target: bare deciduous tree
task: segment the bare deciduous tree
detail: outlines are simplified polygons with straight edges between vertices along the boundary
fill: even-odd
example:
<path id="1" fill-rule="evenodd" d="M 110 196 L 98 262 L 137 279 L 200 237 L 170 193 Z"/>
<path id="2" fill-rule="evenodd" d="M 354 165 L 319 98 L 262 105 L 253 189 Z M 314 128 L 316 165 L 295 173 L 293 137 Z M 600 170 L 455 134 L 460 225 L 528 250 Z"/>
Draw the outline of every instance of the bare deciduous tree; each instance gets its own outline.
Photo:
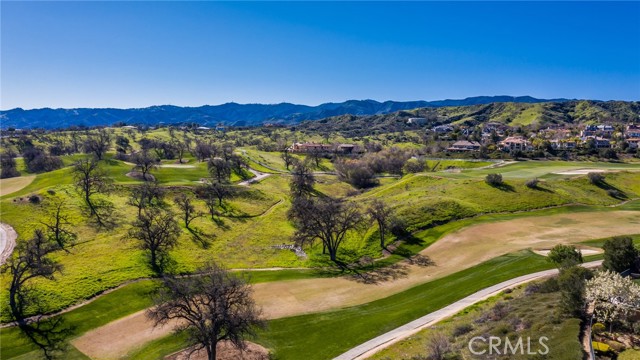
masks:
<path id="1" fill-rule="evenodd" d="M 377 223 L 379 232 L 380 240 L 380 244 L 381 248 L 385 249 L 385 236 L 389 226 L 392 215 L 391 209 L 384 204 L 380 199 L 376 199 L 367 210 L 367 212 L 371 219 Z"/>
<path id="2" fill-rule="evenodd" d="M 148 251 L 150 264 L 153 270 L 158 273 L 162 273 L 167 262 L 168 258 L 168 251 L 177 245 L 178 240 L 181 230 L 178 224 L 174 218 L 174 214 L 169 211 L 163 210 L 156 208 L 147 208 L 141 214 L 133 223 L 131 228 L 128 233 L 129 237 L 138 240 L 140 249 Z"/>
<path id="3" fill-rule="evenodd" d="M 177 157 L 178 157 L 179 163 L 182 163 L 185 154 L 188 150 L 189 149 L 188 145 L 185 141 L 181 141 L 178 139 L 172 139 L 171 143 L 172 145 L 175 149 Z"/>
<path id="4" fill-rule="evenodd" d="M 355 230 L 362 224 L 363 217 L 358 207 L 354 203 L 329 197 L 315 198 L 307 198 L 301 197 L 294 200 L 294 203 L 289 213 L 289 217 L 294 223 L 296 227 L 296 231 L 295 235 L 296 241 L 302 244 L 320 240 L 323 244 L 323 250 L 328 250 L 331 260 L 339 264 L 337 257 L 337 250 L 344 240 L 348 232 Z"/>
<path id="5" fill-rule="evenodd" d="M 105 153 L 107 152 L 111 145 L 112 137 L 109 131 L 105 129 L 99 129 L 94 133 L 89 135 L 85 141 L 84 146 L 85 153 L 93 153 L 97 160 L 102 160 Z"/>
<path id="6" fill-rule="evenodd" d="M 285 164 L 287 170 L 289 170 L 289 167 L 293 164 L 294 160 L 294 158 L 291 154 L 287 148 L 285 148 L 281 153 L 281 157 Z"/>
<path id="7" fill-rule="evenodd" d="M 112 181 L 107 175 L 105 171 L 101 168 L 95 159 L 83 159 L 75 163 L 73 170 L 73 175 L 77 191 L 83 195 L 85 202 L 89 209 L 90 215 L 95 217 L 99 225 L 106 225 L 106 219 L 112 208 L 111 204 L 105 200 L 96 202 L 93 198 L 94 195 L 102 193 L 108 193 L 111 188 Z"/>
<path id="8" fill-rule="evenodd" d="M 216 181 L 220 183 L 224 182 L 228 182 L 231 174 L 231 168 L 229 162 L 224 159 L 219 157 L 216 157 L 209 160 L 208 165 L 208 169 L 211 175 Z"/>
<path id="9" fill-rule="evenodd" d="M 192 202 L 193 198 L 185 193 L 181 193 L 174 198 L 175 202 L 181 210 L 186 228 L 189 229 L 190 223 L 195 219 L 204 215 L 202 212 L 196 211 L 195 207 Z"/>
<path id="10" fill-rule="evenodd" d="M 56 273 L 61 271 L 62 266 L 47 256 L 58 248 L 57 244 L 50 242 L 41 230 L 36 230 L 33 237 L 25 241 L 18 242 L 14 254 L 2 269 L 2 272 L 8 272 L 10 276 L 9 287 L 9 307 L 10 315 L 26 338 L 41 350 L 45 358 L 53 359 L 62 348 L 65 339 L 69 333 L 69 329 L 63 328 L 62 317 L 50 317 L 36 316 L 28 319 L 27 312 L 35 309 L 41 313 L 44 312 L 37 294 L 30 280 L 38 278 L 53 280 Z"/>
<path id="11" fill-rule="evenodd" d="M 138 216 L 141 214 L 142 210 L 148 207 L 159 206 L 163 203 L 163 199 L 165 191 L 159 186 L 157 182 L 153 181 L 154 182 L 146 182 L 139 186 L 136 186 L 131 189 L 129 198 L 128 199 L 128 204 L 134 206 L 138 209 Z"/>
<path id="12" fill-rule="evenodd" d="M 67 246 L 71 245 L 72 246 L 77 237 L 75 233 L 69 230 L 68 226 L 73 225 L 69 220 L 69 216 L 65 207 L 65 201 L 58 201 L 52 205 L 46 221 L 39 222 L 48 229 L 50 238 L 55 241 L 60 248 L 66 250 Z"/>
<path id="13" fill-rule="evenodd" d="M 156 156 L 151 155 L 149 151 L 143 150 L 132 155 L 131 159 L 135 164 L 134 170 L 139 170 L 142 174 L 143 181 L 147 181 L 147 174 L 158 166 L 159 160 Z"/>
<path id="14" fill-rule="evenodd" d="M 312 194 L 314 190 L 315 178 L 307 162 L 299 162 L 294 168 L 292 172 L 292 178 L 290 184 L 290 189 L 292 198 L 307 197 Z"/>
<path id="15" fill-rule="evenodd" d="M 147 312 L 147 316 L 155 322 L 156 326 L 165 324 L 173 319 L 180 320 L 174 331 L 187 331 L 189 345 L 195 345 L 193 352 L 205 348 L 209 360 L 215 360 L 217 343 L 224 340 L 230 341 L 233 345 L 241 349 L 245 347 L 245 337 L 250 336 L 255 336 L 255 328 L 265 326 L 260 314 L 251 296 L 251 289 L 246 282 L 214 264 L 209 264 L 200 270 L 200 275 L 179 278 L 169 277 L 163 278 L 163 286 L 155 299 L 157 306 Z"/>

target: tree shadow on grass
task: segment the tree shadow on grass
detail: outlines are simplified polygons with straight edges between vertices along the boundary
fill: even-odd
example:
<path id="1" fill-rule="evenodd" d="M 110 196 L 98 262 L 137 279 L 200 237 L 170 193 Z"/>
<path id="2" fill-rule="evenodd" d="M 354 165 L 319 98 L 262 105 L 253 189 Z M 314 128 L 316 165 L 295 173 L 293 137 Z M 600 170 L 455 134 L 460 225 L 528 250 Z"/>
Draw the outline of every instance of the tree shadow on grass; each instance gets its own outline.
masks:
<path id="1" fill-rule="evenodd" d="M 499 190 L 507 192 L 515 192 L 515 188 L 511 185 L 503 182 L 504 183 L 496 184 L 491 184 L 489 185 Z"/>
<path id="2" fill-rule="evenodd" d="M 554 193 L 554 191 L 550 189 L 545 188 L 538 185 L 534 185 L 536 186 L 530 187 L 530 189 L 543 192 L 550 193 Z"/>
<path id="3" fill-rule="evenodd" d="M 186 229 L 191 233 L 191 237 L 194 242 L 198 244 L 204 249 L 208 249 L 215 238 L 215 234 L 208 234 L 199 228 L 194 227 Z"/>
<path id="4" fill-rule="evenodd" d="M 623 200 L 628 200 L 628 197 L 625 192 L 616 187 L 615 186 L 608 183 L 604 180 L 600 181 L 598 181 L 593 184 L 606 191 L 608 195 L 618 200 L 625 201 Z"/>
<path id="5" fill-rule="evenodd" d="M 391 281 L 406 277 L 408 274 L 408 265 L 401 263 L 396 263 L 391 265 L 363 272 L 356 271 L 347 278 L 356 282 L 367 284 L 378 284 L 384 282 Z"/>
<path id="6" fill-rule="evenodd" d="M 212 221 L 216 224 L 216 226 L 226 231 L 231 229 L 231 227 L 225 223 L 225 222 L 220 215 L 216 217 L 212 217 Z"/>

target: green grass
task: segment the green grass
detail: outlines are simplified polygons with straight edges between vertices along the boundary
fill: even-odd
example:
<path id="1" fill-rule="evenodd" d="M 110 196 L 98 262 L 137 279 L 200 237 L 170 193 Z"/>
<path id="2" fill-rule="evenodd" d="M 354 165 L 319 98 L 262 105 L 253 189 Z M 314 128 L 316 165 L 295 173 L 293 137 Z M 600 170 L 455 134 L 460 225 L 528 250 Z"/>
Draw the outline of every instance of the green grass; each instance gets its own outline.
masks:
<path id="1" fill-rule="evenodd" d="M 429 171 L 444 171 L 450 169 L 469 169 L 483 167 L 488 166 L 494 164 L 494 162 L 482 161 L 456 160 L 441 160 L 437 159 L 431 160 L 426 160 L 426 165 Z"/>
<path id="2" fill-rule="evenodd" d="M 608 162 L 600 162 L 578 161 L 573 162 L 561 161 L 520 161 L 510 164 L 490 169 L 471 169 L 465 170 L 459 173 L 447 173 L 442 175 L 447 177 L 464 179 L 465 178 L 474 178 L 478 179 L 483 178 L 490 173 L 501 173 L 505 179 L 528 179 L 536 177 L 542 178 L 551 177 L 558 177 L 552 173 L 583 169 L 627 170 L 632 171 L 640 171 L 640 164 L 636 163 Z M 575 177 L 575 175 L 571 175 L 566 177 Z M 609 177 L 609 174 L 604 175 Z"/>
<path id="3" fill-rule="evenodd" d="M 126 205 L 127 189 L 122 189 L 110 196 L 110 200 L 114 202 L 120 224 L 113 230 L 96 229 L 81 211 L 82 203 L 70 185 L 57 186 L 52 185 L 51 189 L 57 191 L 55 196 L 39 191 L 45 200 L 39 205 L 6 199 L 1 202 L 3 222 L 13 225 L 20 239 L 30 237 L 34 229 L 40 227 L 39 220 L 45 216 L 47 203 L 51 202 L 54 197 L 66 199 L 70 207 L 69 213 L 79 240 L 70 253 L 58 252 L 52 256 L 64 266 L 64 272 L 58 275 L 56 281 L 39 280 L 35 283 L 42 293 L 49 311 L 56 311 L 129 280 L 151 276 L 144 253 L 136 248 L 135 243 L 125 238 L 129 220 L 135 217 L 135 208 Z M 252 186 L 237 197 L 226 202 L 225 215 L 219 218 L 220 226 L 212 221 L 208 216 L 196 219 L 191 226 L 200 231 L 202 239 L 207 239 L 206 245 L 196 240 L 192 234 L 184 230 L 180 238 L 178 247 L 170 253 L 176 263 L 175 271 L 179 273 L 191 272 L 206 261 L 215 260 L 230 268 L 291 267 L 307 267 L 311 264 L 299 259 L 292 251 L 272 249 L 272 245 L 289 243 L 293 229 L 286 219 L 287 202 L 286 195 L 287 183 L 273 177 Z M 172 207 L 174 191 L 167 194 L 167 204 Z M 198 210 L 205 211 L 204 203 L 197 201 Z M 6 299 L 6 292 L 3 288 L 0 292 L 0 299 Z M 6 280 L 6 275 L 2 275 L 2 280 Z"/>
<path id="4" fill-rule="evenodd" d="M 585 241 L 580 243 L 589 246 L 601 248 L 603 247 L 605 241 L 611 239 L 611 237 L 606 238 L 598 239 L 597 239 Z M 624 235 L 630 237 L 631 237 L 634 244 L 638 247 L 640 247 L 640 234 L 632 234 L 628 235 Z"/>
<path id="5" fill-rule="evenodd" d="M 112 292 L 68 313 L 63 315 L 65 325 L 73 328 L 72 338 L 89 330 L 106 324 L 112 321 L 148 307 L 152 304 L 150 294 L 156 285 L 151 281 L 143 281 L 133 283 Z M 0 358 L 5 359 L 13 358 L 36 350 L 31 344 L 23 339 L 17 328 L 2 328 L 0 334 L 2 341 L 2 347 L 0 347 Z"/>
<path id="6" fill-rule="evenodd" d="M 357 196 L 353 199 L 363 205 L 371 198 L 382 198 L 405 216 L 412 230 L 428 229 L 403 245 L 397 254 L 375 264 L 381 266 L 401 260 L 408 255 L 416 253 L 435 240 L 446 231 L 479 222 L 513 218 L 510 214 L 476 218 L 448 224 L 443 227 L 431 228 L 435 225 L 486 212 L 509 212 L 569 203 L 581 198 L 593 204 L 612 204 L 618 201 L 607 196 L 605 191 L 589 184 L 584 178 L 565 180 L 551 180 L 543 185 L 555 192 L 531 190 L 522 185 L 516 186 L 514 193 L 503 194 L 480 180 L 449 180 L 428 176 L 408 176 Z M 206 247 L 185 230 L 180 238 L 179 246 L 170 253 L 176 264 L 175 271 L 188 274 L 201 264 L 212 259 L 232 268 L 287 267 L 312 267 L 325 264 L 320 245 L 305 249 L 309 256 L 308 260 L 301 260 L 292 252 L 273 249 L 272 245 L 290 243 L 293 228 L 286 218 L 288 207 L 288 176 L 274 175 L 252 186 L 243 195 L 228 201 L 224 216 L 219 219 L 224 225 L 218 226 L 207 217 L 196 219 L 193 224 L 208 240 Z M 121 220 L 120 227 L 109 231 L 99 231 L 89 223 L 80 210 L 82 203 L 71 186 L 52 183 L 49 189 L 56 190 L 56 197 L 68 199 L 79 242 L 71 254 L 59 253 L 54 256 L 66 268 L 56 281 L 38 281 L 37 286 L 45 297 L 49 311 L 57 311 L 126 281 L 153 275 L 147 266 L 144 253 L 136 248 L 134 242 L 124 240 L 128 220 L 135 216 L 134 208 L 126 204 L 126 188 L 111 195 Z M 45 206 L 13 201 L 9 198 L 1 201 L 3 221 L 12 225 L 21 237 L 30 236 L 45 212 Z M 376 230 L 372 227 L 369 231 L 352 235 L 341 249 L 340 256 L 344 261 L 355 261 L 365 255 L 375 258 L 380 256 Z M 351 187 L 331 176 L 318 176 L 318 189 L 326 194 L 343 197 L 353 191 Z M 607 211 L 615 208 L 599 207 L 570 207 L 512 215 L 523 216 L 580 211 Z M 638 174 L 621 173 L 609 176 L 609 181 L 621 188 L 634 189 Z M 637 202 L 632 202 L 618 209 L 637 209 Z M 6 299 L 6 291 L 0 289 L 0 299 Z M 46 203 L 51 196 L 40 190 Z M 200 201 L 197 205 L 202 212 L 206 210 Z M 171 205 L 173 195 L 169 194 L 168 201 Z M 25 212 L 33 215 L 25 218 Z"/>
<path id="7" fill-rule="evenodd" d="M 500 188 L 493 187 L 485 183 L 483 178 L 454 179 L 430 175 L 421 174 L 406 176 L 399 181 L 373 189 L 361 196 L 363 200 L 378 198 L 382 199 L 391 206 L 397 209 L 398 213 L 405 219 L 412 229 L 418 229 L 458 219 L 489 213 L 525 211 L 555 206 L 574 204 L 597 205 L 613 205 L 621 201 L 610 196 L 606 189 L 590 184 L 585 176 L 562 179 L 550 179 L 541 183 L 538 189 L 531 189 L 525 186 L 525 179 L 511 178 L 505 181 L 506 185 Z M 640 197 L 640 172 L 621 172 L 605 176 L 608 184 L 621 190 L 630 198 Z"/>
<path id="8" fill-rule="evenodd" d="M 640 359 L 640 350 L 627 349 L 618 356 L 618 360 L 636 360 Z"/>
<path id="9" fill-rule="evenodd" d="M 361 343 L 447 305 L 485 287 L 525 274 L 549 268 L 551 264 L 542 257 L 527 251 L 502 256 L 446 277 L 420 285 L 389 297 L 366 304 L 335 311 L 293 317 L 269 321 L 267 330 L 260 333 L 257 342 L 273 350 L 275 359 L 329 359 Z M 155 342 L 137 352 L 135 359 L 150 359 L 179 350 L 185 346 L 182 339 L 171 336 Z M 146 356 L 160 346 L 167 350 L 156 357 Z"/>
<path id="10" fill-rule="evenodd" d="M 525 187 L 523 178 L 509 177 L 506 181 L 514 190 L 508 191 L 493 188 L 484 183 L 481 176 L 457 178 L 444 178 L 440 176 L 411 175 L 398 180 L 385 180 L 382 185 L 358 195 L 352 187 L 339 181 L 333 176 L 318 176 L 318 190 L 331 196 L 348 196 L 364 207 L 372 198 L 381 198 L 409 220 L 410 229 L 419 231 L 401 247 L 399 253 L 375 264 L 381 266 L 401 260 L 407 255 L 415 254 L 447 232 L 479 222 L 503 220 L 517 217 L 581 211 L 640 210 L 640 200 L 615 208 L 603 207 L 619 203 L 602 189 L 588 183 L 585 177 L 549 178 L 541 184 L 542 190 L 532 190 Z M 123 175 L 132 167 L 119 161 L 106 161 L 104 165 L 120 186 L 109 198 L 115 204 L 120 225 L 112 230 L 97 230 L 81 211 L 82 202 L 72 187 L 68 168 L 38 175 L 33 183 L 17 193 L 1 198 L 2 220 L 12 225 L 22 239 L 30 236 L 45 213 L 46 204 L 54 197 L 44 190 L 54 190 L 57 197 L 66 199 L 72 208 L 70 214 L 80 241 L 69 255 L 60 251 L 53 256 L 64 265 L 64 271 L 56 281 L 36 281 L 36 285 L 50 311 L 57 311 L 127 281 L 152 275 L 147 265 L 144 253 L 124 238 L 129 222 L 135 215 L 134 207 L 126 205 L 127 187 L 136 181 Z M 228 201 L 219 225 L 205 217 L 195 220 L 192 225 L 209 239 L 206 247 L 185 230 L 179 241 L 179 246 L 170 253 L 176 263 L 175 272 L 187 274 L 206 261 L 216 260 L 231 268 L 286 267 L 312 267 L 325 264 L 320 245 L 305 249 L 309 255 L 308 260 L 301 260 L 292 252 L 273 249 L 272 245 L 290 243 L 293 230 L 285 215 L 289 207 L 287 175 L 274 175 L 252 186 L 241 195 Z M 363 256 L 380 257 L 376 233 L 374 227 L 350 237 L 339 254 L 345 260 L 354 261 Z M 606 174 L 607 182 L 633 197 L 640 193 L 640 173 Z M 523 211 L 544 207 L 570 204 L 576 202 L 585 203 L 593 206 L 570 206 L 527 213 L 486 215 L 455 222 L 451 220 L 488 213 Z M 191 181 L 182 169 L 163 168 L 169 184 Z M 38 193 L 46 199 L 40 206 L 23 201 L 12 201 L 30 193 Z M 525 164 L 540 172 L 539 162 L 519 163 L 514 172 L 523 171 Z M 175 192 L 175 187 L 167 196 L 170 208 Z M 206 164 L 196 164 L 196 171 L 205 171 Z M 0 301 L 7 300 L 4 288 L 0 293 Z M 197 202 L 198 209 L 204 211 L 204 203 Z M 279 276 L 266 272 L 258 276 Z M 465 170 L 461 174 L 468 172 L 485 170 Z M 170 176 L 183 176 L 179 180 Z M 7 281 L 5 274 L 0 280 Z"/>
<path id="11" fill-rule="evenodd" d="M 155 280 L 141 280 L 126 285 L 109 293 L 99 297 L 91 302 L 65 314 L 61 315 L 65 325 L 74 328 L 70 339 L 86 332 L 128 315 L 145 309 L 152 305 L 151 295 L 157 284 Z M 27 354 L 34 355 L 38 353 L 34 347 L 21 336 L 19 330 L 15 328 L 1 328 L 0 333 L 0 338 L 2 342 L 0 349 L 0 358 L 5 359 L 13 358 L 18 359 Z M 312 270 L 280 270 L 278 271 L 243 271 L 237 272 L 251 283 L 304 279 L 308 278 L 330 276 L 329 273 Z"/>

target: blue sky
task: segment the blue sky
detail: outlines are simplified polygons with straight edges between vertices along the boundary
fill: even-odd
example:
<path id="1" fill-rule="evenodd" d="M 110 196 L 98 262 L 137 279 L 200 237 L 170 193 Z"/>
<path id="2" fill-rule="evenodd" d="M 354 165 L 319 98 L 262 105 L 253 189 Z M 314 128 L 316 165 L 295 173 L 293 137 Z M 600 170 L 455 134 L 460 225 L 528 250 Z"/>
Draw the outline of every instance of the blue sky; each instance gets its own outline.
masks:
<path id="1" fill-rule="evenodd" d="M 1 2 L 1 108 L 78 107 L 140 107 L 163 104 L 194 106 L 229 102 L 250 103 L 292 102 L 312 105 L 349 99 L 402 100 L 432 100 L 483 95 L 528 95 L 545 98 L 563 97 L 570 98 L 640 100 L 640 3 L 542 2 L 216 2 Z"/>

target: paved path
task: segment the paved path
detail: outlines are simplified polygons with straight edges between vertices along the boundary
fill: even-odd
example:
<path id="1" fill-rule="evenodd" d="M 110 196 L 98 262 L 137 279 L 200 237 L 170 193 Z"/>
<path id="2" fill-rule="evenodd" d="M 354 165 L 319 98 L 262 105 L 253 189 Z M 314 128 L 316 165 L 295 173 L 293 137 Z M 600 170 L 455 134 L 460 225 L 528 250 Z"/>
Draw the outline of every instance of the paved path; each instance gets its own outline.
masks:
<path id="1" fill-rule="evenodd" d="M 470 306 L 497 294 L 505 289 L 515 287 L 521 284 L 542 278 L 558 274 L 558 269 L 553 269 L 526 275 L 511 279 L 479 291 L 441 309 L 431 313 L 357 346 L 333 359 L 336 360 L 350 360 L 365 359 L 377 352 L 391 345 L 416 333 L 423 329 L 452 316 Z M 602 261 L 600 260 L 583 264 L 583 266 L 592 268 L 601 265 Z"/>
<path id="2" fill-rule="evenodd" d="M 0 265 L 3 265 L 6 261 L 11 255 L 15 246 L 15 241 L 17 237 L 17 234 L 14 229 L 10 226 L 4 223 L 0 223 Z"/>
<path id="3" fill-rule="evenodd" d="M 265 178 L 270 176 L 272 174 L 260 172 L 251 168 L 247 169 L 256 176 L 255 177 L 238 183 L 238 185 L 244 186 L 248 186 L 253 183 L 258 182 Z"/>

